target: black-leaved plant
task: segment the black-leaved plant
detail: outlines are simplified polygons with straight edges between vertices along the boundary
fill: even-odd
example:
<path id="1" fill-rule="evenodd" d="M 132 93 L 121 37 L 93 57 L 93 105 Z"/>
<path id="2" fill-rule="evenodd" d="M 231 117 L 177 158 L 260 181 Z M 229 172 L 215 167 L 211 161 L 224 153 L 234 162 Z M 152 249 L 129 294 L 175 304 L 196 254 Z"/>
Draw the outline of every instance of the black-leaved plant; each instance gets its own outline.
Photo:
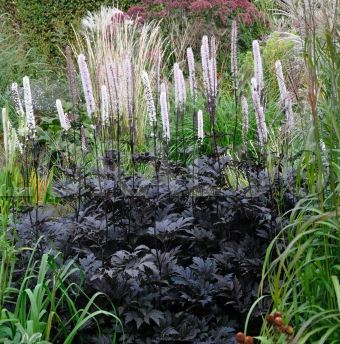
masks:
<path id="1" fill-rule="evenodd" d="M 115 169 L 99 171 L 101 183 L 99 188 L 97 176 L 87 178 L 80 197 L 76 192 L 73 181 L 59 184 L 56 191 L 66 201 L 77 205 L 81 196 L 80 206 L 76 211 L 62 217 L 47 215 L 39 220 L 39 229 L 45 236 L 42 249 L 52 246 L 62 250 L 66 258 L 75 257 L 85 272 L 86 286 L 90 291 L 99 290 L 109 295 L 125 325 L 126 343 L 234 343 L 234 332 L 243 326 L 246 315 L 257 296 L 263 261 L 267 246 L 280 227 L 277 201 L 273 195 L 278 194 L 283 195 L 285 210 L 294 204 L 293 195 L 289 190 L 290 182 L 280 174 L 273 182 L 259 166 L 241 166 L 248 178 L 248 185 L 237 189 L 230 187 L 227 178 L 226 168 L 234 163 L 229 159 L 221 156 L 219 161 L 205 156 L 195 162 L 195 178 L 192 177 L 192 167 L 179 169 L 159 162 L 158 177 L 147 179 L 137 176 L 120 176 Z M 250 329 L 255 335 L 261 320 L 261 313 L 269 305 L 261 304 L 251 319 Z M 18 227 L 24 241 L 31 240 L 27 216 L 23 215 Z"/>

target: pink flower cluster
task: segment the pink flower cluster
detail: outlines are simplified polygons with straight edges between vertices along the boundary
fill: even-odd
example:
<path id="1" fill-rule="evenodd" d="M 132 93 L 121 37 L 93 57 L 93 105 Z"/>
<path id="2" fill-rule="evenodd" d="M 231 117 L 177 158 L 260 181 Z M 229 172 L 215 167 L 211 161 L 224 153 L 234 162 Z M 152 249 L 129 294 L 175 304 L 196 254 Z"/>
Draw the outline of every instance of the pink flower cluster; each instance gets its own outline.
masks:
<path id="1" fill-rule="evenodd" d="M 236 14 L 240 21 L 241 21 L 248 25 L 252 24 L 255 19 L 264 19 L 263 15 L 250 0 L 182 0 L 178 1 L 168 0 L 141 0 L 139 5 L 133 6 L 128 10 L 128 16 L 135 17 L 137 16 L 143 19 L 167 17 L 181 13 L 182 14 L 199 16 L 212 15 L 215 19 L 220 20 L 222 24 L 226 24 L 229 18 Z"/>

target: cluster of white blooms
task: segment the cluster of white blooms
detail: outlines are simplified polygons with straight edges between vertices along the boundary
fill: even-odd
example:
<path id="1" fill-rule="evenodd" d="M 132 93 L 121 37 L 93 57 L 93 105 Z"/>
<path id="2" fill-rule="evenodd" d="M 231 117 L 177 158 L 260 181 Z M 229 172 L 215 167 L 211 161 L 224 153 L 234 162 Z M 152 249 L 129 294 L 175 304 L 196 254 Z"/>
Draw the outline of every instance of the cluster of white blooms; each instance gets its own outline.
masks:
<path id="1" fill-rule="evenodd" d="M 199 141 L 202 143 L 202 142 L 204 138 L 204 129 L 203 114 L 202 110 L 198 110 L 197 115 L 197 128 L 198 132 L 197 133 Z"/>
<path id="2" fill-rule="evenodd" d="M 246 98 L 243 94 L 241 97 L 241 102 L 242 120 L 242 131 L 243 141 L 245 141 L 248 133 L 249 127 L 249 114 L 248 103 Z"/>
<path id="3" fill-rule="evenodd" d="M 182 110 L 184 105 L 186 101 L 186 90 L 185 81 L 182 70 L 180 68 L 178 63 L 175 63 L 173 68 L 175 87 L 175 103 L 176 109 L 177 111 Z"/>
<path id="4" fill-rule="evenodd" d="M 264 110 L 261 104 L 261 101 L 258 89 L 259 89 L 255 78 L 251 78 L 251 87 L 253 102 L 254 107 L 257 126 L 258 131 L 258 135 L 260 146 L 264 146 L 264 145 L 267 140 L 267 129 L 265 119 Z"/>
<path id="5" fill-rule="evenodd" d="M 101 117 L 102 125 L 105 126 L 109 121 L 109 99 L 106 85 L 102 85 L 101 88 Z"/>
<path id="6" fill-rule="evenodd" d="M 232 23 L 231 40 L 231 71 L 235 87 L 237 82 L 238 76 L 238 69 L 237 50 L 237 46 L 238 32 L 237 21 L 233 19 Z"/>
<path id="7" fill-rule="evenodd" d="M 13 82 L 11 86 L 12 97 L 17 114 L 22 118 L 24 118 L 24 112 L 21 101 L 18 89 L 18 86 L 16 82 Z"/>
<path id="8" fill-rule="evenodd" d="M 210 46 L 209 48 L 209 40 L 207 36 L 203 36 L 202 40 L 201 51 L 202 68 L 203 80 L 204 85 L 208 98 L 209 102 L 216 98 L 217 94 L 217 78 L 216 57 L 216 47 L 215 36 L 211 37 Z"/>
<path id="9" fill-rule="evenodd" d="M 166 86 L 163 82 L 161 85 L 160 98 L 160 102 L 161 114 L 163 130 L 163 137 L 166 143 L 168 143 L 170 139 L 170 134 L 169 115 L 168 106 L 167 95 Z"/>
<path id="10" fill-rule="evenodd" d="M 145 91 L 145 94 L 148 112 L 149 114 L 150 124 L 153 125 L 156 121 L 156 111 L 154 101 L 152 94 L 150 82 L 148 74 L 146 71 L 143 71 L 141 76 Z"/>
<path id="11" fill-rule="evenodd" d="M 24 98 L 25 105 L 26 119 L 26 124 L 29 134 L 33 138 L 35 137 L 35 133 L 36 129 L 35 119 L 33 109 L 32 96 L 31 94 L 30 81 L 28 76 L 23 77 Z"/>
<path id="12" fill-rule="evenodd" d="M 293 113 L 291 97 L 288 91 L 287 90 L 283 74 L 283 71 L 281 61 L 277 60 L 275 64 L 276 70 L 276 74 L 279 87 L 280 95 L 280 102 L 286 116 L 286 124 L 288 131 L 292 130 L 294 126 L 294 113 Z"/>
<path id="13" fill-rule="evenodd" d="M 60 99 L 57 99 L 56 102 L 56 106 L 60 122 L 62 129 L 66 132 L 70 129 L 71 125 L 69 119 L 65 114 L 63 109 L 62 104 Z"/>
<path id="14" fill-rule="evenodd" d="M 196 101 L 197 97 L 197 87 L 195 71 L 195 63 L 193 51 L 191 47 L 187 48 L 187 58 L 189 74 L 189 82 L 191 95 L 193 100 Z"/>
<path id="15" fill-rule="evenodd" d="M 263 68 L 261 55 L 260 50 L 259 42 L 255 39 L 252 44 L 253 48 L 254 69 L 254 77 L 256 81 L 257 87 L 257 91 L 260 97 L 260 99 L 262 99 L 264 87 L 264 81 Z"/>
<path id="16" fill-rule="evenodd" d="M 78 63 L 82 84 L 85 98 L 87 109 L 87 113 L 90 118 L 92 118 L 92 116 L 95 110 L 95 102 L 93 92 L 92 84 L 88 67 L 87 65 L 85 56 L 83 54 L 79 54 L 81 55 L 78 55 Z"/>

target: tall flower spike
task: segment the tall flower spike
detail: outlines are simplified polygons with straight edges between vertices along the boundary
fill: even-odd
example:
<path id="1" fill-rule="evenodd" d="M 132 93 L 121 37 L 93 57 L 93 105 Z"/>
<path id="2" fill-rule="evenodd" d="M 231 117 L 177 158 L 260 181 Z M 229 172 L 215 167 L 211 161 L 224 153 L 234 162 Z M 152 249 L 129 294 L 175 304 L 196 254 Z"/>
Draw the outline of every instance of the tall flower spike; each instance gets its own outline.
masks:
<path id="1" fill-rule="evenodd" d="M 201 54 L 202 70 L 204 87 L 208 96 L 210 101 L 210 89 L 209 70 L 209 59 L 210 55 L 209 48 L 208 37 L 203 35 L 201 49 Z"/>
<path id="2" fill-rule="evenodd" d="M 81 151 L 82 149 L 83 153 L 87 153 L 88 152 L 88 148 L 87 139 L 85 133 L 84 126 L 82 125 L 80 129 L 81 143 Z"/>
<path id="3" fill-rule="evenodd" d="M 237 50 L 238 30 L 237 21 L 233 19 L 232 23 L 231 40 L 231 72 L 234 84 L 234 87 L 237 88 L 238 74 L 238 69 Z"/>
<path id="4" fill-rule="evenodd" d="M 260 97 L 261 100 L 262 98 L 264 87 L 264 83 L 263 68 L 261 55 L 260 50 L 259 42 L 255 39 L 252 44 L 253 48 L 254 68 L 254 77 L 256 80 L 258 93 Z"/>
<path id="5" fill-rule="evenodd" d="M 211 83 L 211 92 L 213 97 L 216 98 L 217 94 L 217 67 L 216 60 L 217 56 L 216 49 L 216 41 L 215 36 L 212 36 L 210 42 L 210 57 L 209 64 L 211 76 L 210 75 Z"/>
<path id="6" fill-rule="evenodd" d="M 149 77 L 147 72 L 145 71 L 143 71 L 141 76 L 142 80 L 145 90 L 145 94 L 148 111 L 150 120 L 150 124 L 153 125 L 156 121 L 156 111 L 154 101 L 152 94 Z"/>
<path id="7" fill-rule="evenodd" d="M 170 129 L 169 120 L 168 105 L 166 87 L 164 83 L 161 84 L 160 101 L 161 115 L 162 119 L 163 133 L 163 137 L 166 143 L 168 143 L 170 139 Z"/>
<path id="8" fill-rule="evenodd" d="M 20 98 L 19 92 L 18 90 L 18 86 L 16 82 L 13 82 L 11 86 L 12 97 L 16 111 L 16 112 L 22 119 L 24 116 L 24 112 Z"/>
<path id="9" fill-rule="evenodd" d="M 204 127 L 203 118 L 203 114 L 202 110 L 198 110 L 197 117 L 197 127 L 198 133 L 197 131 L 198 138 L 201 144 L 203 142 L 204 136 Z"/>
<path id="10" fill-rule="evenodd" d="M 63 109 L 62 104 L 60 99 L 57 99 L 56 102 L 56 106 L 60 122 L 62 128 L 66 133 L 70 128 L 71 126 L 68 118 L 65 114 Z"/>
<path id="11" fill-rule="evenodd" d="M 197 100 L 197 88 L 195 70 L 195 63 L 193 51 L 191 47 L 187 48 L 187 58 L 189 74 L 189 77 L 190 91 L 192 99 L 195 101 Z"/>
<path id="12" fill-rule="evenodd" d="M 253 102 L 255 113 L 256 121 L 257 123 L 258 135 L 260 146 L 264 146 L 264 145 L 267 140 L 267 129 L 265 121 L 264 111 L 262 106 L 261 105 L 260 95 L 259 94 L 257 82 L 255 78 L 251 78 L 251 85 Z"/>
<path id="13" fill-rule="evenodd" d="M 36 129 L 35 119 L 33 111 L 32 95 L 31 94 L 30 81 L 28 76 L 23 77 L 24 98 L 25 105 L 26 119 L 26 125 L 31 136 L 33 138 L 35 137 L 35 133 Z"/>
<path id="14" fill-rule="evenodd" d="M 78 57 L 78 62 L 81 79 L 85 98 L 87 109 L 87 113 L 90 118 L 92 118 L 92 116 L 95 110 L 95 103 L 94 99 L 92 85 L 89 70 L 86 61 L 85 56 L 81 53 Z"/>
<path id="15" fill-rule="evenodd" d="M 244 143 L 246 140 L 249 128 L 249 114 L 248 103 L 246 98 L 243 94 L 241 97 L 241 101 L 242 119 L 242 136 Z"/>
<path id="16" fill-rule="evenodd" d="M 185 81 L 182 70 L 180 68 L 178 63 L 174 63 L 174 71 L 175 91 L 175 100 L 176 110 L 182 110 L 183 107 L 186 101 L 186 90 Z"/>
<path id="17" fill-rule="evenodd" d="M 106 85 L 102 85 L 101 88 L 101 117 L 102 125 L 104 126 L 108 123 L 109 119 L 109 107 L 108 94 Z"/>
<path id="18" fill-rule="evenodd" d="M 275 64 L 276 69 L 276 73 L 280 94 L 280 103 L 286 116 L 286 123 L 288 131 L 292 130 L 294 126 L 294 115 L 292 107 L 292 103 L 290 95 L 288 91 L 287 90 L 284 78 L 282 66 L 281 61 L 277 60 Z"/>

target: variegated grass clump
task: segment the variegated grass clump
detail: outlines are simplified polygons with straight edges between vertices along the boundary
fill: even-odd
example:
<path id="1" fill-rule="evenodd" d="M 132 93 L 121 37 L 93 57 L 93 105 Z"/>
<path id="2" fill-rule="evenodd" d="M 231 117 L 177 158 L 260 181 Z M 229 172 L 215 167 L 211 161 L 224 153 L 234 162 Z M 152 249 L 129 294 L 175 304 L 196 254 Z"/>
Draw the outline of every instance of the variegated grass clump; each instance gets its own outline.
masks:
<path id="1" fill-rule="evenodd" d="M 137 20 L 132 21 L 121 11 L 115 8 L 102 7 L 98 13 L 88 14 L 82 22 L 82 30 L 77 36 L 77 44 L 75 48 L 78 54 L 82 53 L 85 55 L 92 81 L 94 98 L 98 109 L 103 101 L 101 97 L 102 86 L 105 85 L 110 99 L 110 115 L 117 120 L 117 111 L 120 111 L 120 119 L 123 133 L 129 133 L 131 116 L 134 116 L 136 143 L 144 142 L 148 119 L 146 105 L 144 98 L 144 90 L 141 75 L 144 70 L 148 72 L 150 83 L 159 84 L 159 75 L 165 47 L 165 40 L 161 35 L 159 23 L 151 22 L 142 24 Z M 160 85 L 156 86 L 156 98 L 159 99 Z"/>

